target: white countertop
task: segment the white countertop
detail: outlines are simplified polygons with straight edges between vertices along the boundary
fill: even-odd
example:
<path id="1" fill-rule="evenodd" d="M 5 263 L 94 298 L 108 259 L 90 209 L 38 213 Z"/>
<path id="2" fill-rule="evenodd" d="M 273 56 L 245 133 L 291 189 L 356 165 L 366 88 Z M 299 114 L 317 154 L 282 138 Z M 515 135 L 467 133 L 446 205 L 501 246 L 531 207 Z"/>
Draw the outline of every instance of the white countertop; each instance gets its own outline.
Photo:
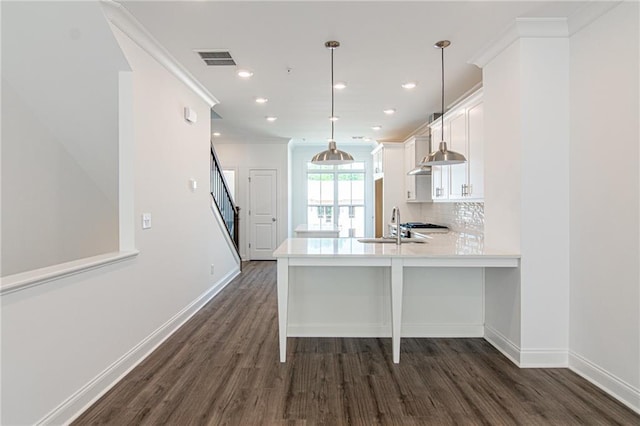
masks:
<path id="1" fill-rule="evenodd" d="M 272 254 L 277 258 L 310 258 L 314 257 L 333 258 L 357 257 L 362 258 L 387 258 L 391 257 L 410 258 L 492 258 L 519 259 L 521 254 L 502 252 L 485 248 L 481 237 L 455 232 L 430 234 L 425 243 L 406 243 L 399 246 L 392 243 L 360 243 L 357 238 L 291 238 L 284 241 Z"/>

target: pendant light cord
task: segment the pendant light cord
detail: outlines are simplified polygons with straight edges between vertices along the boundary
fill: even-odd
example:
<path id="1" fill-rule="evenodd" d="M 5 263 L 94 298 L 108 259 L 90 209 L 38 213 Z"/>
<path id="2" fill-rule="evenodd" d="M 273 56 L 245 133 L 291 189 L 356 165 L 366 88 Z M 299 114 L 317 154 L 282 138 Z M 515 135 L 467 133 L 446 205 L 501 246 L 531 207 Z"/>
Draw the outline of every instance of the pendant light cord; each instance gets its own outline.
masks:
<path id="1" fill-rule="evenodd" d="M 441 82 L 442 86 L 441 95 L 441 142 L 444 142 L 444 86 L 444 47 L 440 47 L 441 53 Z"/>
<path id="2" fill-rule="evenodd" d="M 334 52 L 335 48 L 331 48 L 331 102 L 331 140 L 334 140 L 334 104 Z"/>

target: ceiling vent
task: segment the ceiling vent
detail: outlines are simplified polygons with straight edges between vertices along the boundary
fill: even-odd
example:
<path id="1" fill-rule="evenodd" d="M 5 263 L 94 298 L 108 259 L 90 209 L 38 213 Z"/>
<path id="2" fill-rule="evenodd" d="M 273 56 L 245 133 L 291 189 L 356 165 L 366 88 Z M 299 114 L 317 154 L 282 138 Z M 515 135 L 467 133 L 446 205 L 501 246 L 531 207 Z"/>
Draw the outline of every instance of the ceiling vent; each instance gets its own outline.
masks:
<path id="1" fill-rule="evenodd" d="M 223 50 L 208 50 L 204 51 L 197 51 L 198 54 L 207 66 L 235 66 L 236 64 L 229 51 Z"/>

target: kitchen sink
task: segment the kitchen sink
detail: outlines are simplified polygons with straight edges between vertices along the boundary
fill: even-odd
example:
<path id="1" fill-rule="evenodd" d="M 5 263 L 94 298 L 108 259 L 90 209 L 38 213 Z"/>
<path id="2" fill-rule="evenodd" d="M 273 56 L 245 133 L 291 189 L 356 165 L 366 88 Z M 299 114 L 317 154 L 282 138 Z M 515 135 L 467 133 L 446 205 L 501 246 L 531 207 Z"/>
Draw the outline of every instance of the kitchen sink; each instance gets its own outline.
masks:
<path id="1" fill-rule="evenodd" d="M 364 238 L 358 239 L 359 242 L 364 243 L 381 243 L 396 244 L 396 237 L 382 237 L 380 238 Z M 423 238 L 401 238 L 401 244 L 408 243 L 426 243 L 426 240 Z"/>

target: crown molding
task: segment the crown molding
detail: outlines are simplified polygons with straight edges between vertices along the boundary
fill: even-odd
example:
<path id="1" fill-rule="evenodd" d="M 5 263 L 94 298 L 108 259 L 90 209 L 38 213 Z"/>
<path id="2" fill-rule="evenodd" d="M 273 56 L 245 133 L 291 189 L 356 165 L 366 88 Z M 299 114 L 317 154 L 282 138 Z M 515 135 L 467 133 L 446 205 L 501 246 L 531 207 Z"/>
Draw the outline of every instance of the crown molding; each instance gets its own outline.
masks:
<path id="1" fill-rule="evenodd" d="M 184 67 L 173 57 L 165 47 L 160 44 L 138 20 L 124 7 L 120 4 L 112 0 L 100 0 L 102 8 L 108 20 L 130 38 L 152 57 L 157 61 L 195 93 L 199 96 L 211 107 L 212 107 L 220 102 L 211 94 L 207 88 L 203 85 Z"/>
<path id="2" fill-rule="evenodd" d="M 511 44 L 521 38 L 541 38 L 568 37 L 579 31 L 624 1 L 618 0 L 612 1 L 591 1 L 585 4 L 567 18 L 518 18 L 499 35 L 485 46 L 467 62 L 482 68 Z"/>
<path id="3" fill-rule="evenodd" d="M 489 43 L 467 62 L 482 68 L 513 43 L 520 38 L 561 38 L 569 36 L 567 18 L 516 18 L 512 24 L 508 27 L 497 37 Z"/>

